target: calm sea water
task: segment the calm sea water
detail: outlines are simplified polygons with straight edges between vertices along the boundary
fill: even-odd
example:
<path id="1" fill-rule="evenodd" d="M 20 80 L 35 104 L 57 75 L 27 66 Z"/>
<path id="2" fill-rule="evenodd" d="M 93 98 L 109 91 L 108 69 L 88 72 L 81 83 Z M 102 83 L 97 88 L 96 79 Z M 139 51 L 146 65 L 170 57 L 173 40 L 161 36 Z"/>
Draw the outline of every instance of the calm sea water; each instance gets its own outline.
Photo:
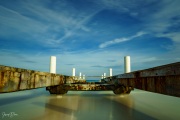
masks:
<path id="1" fill-rule="evenodd" d="M 153 93 L 135 89 L 131 94 L 127 95 L 114 95 L 112 91 L 70 91 L 64 95 L 52 95 L 43 88 L 38 89 L 16 92 L 12 93 L 0 94 L 0 119 L 5 120 L 158 120 L 156 119 L 163 120 L 180 120 L 180 115 L 179 113 L 180 109 L 180 98 L 163 95 Z"/>
<path id="2" fill-rule="evenodd" d="M 99 82 L 101 80 L 86 80 L 86 82 Z"/>

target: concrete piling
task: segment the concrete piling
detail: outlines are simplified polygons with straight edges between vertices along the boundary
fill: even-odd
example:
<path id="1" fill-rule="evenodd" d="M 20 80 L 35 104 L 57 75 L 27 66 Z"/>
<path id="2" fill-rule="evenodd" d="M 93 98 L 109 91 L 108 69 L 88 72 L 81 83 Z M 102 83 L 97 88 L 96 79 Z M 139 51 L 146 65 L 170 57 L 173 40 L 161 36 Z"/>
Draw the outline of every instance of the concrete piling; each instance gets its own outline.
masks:
<path id="1" fill-rule="evenodd" d="M 109 72 L 110 76 L 109 74 L 110 78 L 112 75 L 112 68 L 109 69 L 110 74 Z"/>
<path id="2" fill-rule="evenodd" d="M 104 78 L 106 78 L 106 73 L 104 73 Z"/>
<path id="3" fill-rule="evenodd" d="M 52 73 L 56 74 L 56 56 L 51 56 L 50 59 L 50 73 Z"/>
<path id="4" fill-rule="evenodd" d="M 72 75 L 74 78 L 75 74 L 75 68 L 73 68 L 72 71 Z"/>
<path id="5" fill-rule="evenodd" d="M 125 56 L 124 59 L 124 73 L 128 73 L 131 72 L 131 67 L 130 60 L 130 56 Z"/>
<path id="6" fill-rule="evenodd" d="M 79 79 L 81 79 L 81 75 L 82 75 L 80 71 L 79 75 Z"/>

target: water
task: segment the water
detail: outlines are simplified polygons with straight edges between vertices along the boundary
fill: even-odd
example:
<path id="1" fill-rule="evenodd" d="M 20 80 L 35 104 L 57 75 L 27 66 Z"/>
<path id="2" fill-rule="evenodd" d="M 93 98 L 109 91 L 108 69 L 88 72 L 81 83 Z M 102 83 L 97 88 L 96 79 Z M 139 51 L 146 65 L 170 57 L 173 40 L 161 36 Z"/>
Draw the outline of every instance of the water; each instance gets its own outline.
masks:
<path id="1" fill-rule="evenodd" d="M 130 95 L 114 95 L 112 91 L 70 91 L 65 95 L 50 95 L 48 91 L 45 91 L 45 88 L 37 89 L 17 92 L 4 94 L 0 94 L 0 119 L 5 120 L 35 120 L 39 119 L 48 120 L 92 120 L 154 120 L 158 119 L 167 120 L 180 120 L 180 115 L 179 113 L 180 109 L 180 98 L 174 97 L 147 92 L 135 89 Z"/>
<path id="2" fill-rule="evenodd" d="M 101 80 L 86 80 L 86 82 L 99 82 Z"/>

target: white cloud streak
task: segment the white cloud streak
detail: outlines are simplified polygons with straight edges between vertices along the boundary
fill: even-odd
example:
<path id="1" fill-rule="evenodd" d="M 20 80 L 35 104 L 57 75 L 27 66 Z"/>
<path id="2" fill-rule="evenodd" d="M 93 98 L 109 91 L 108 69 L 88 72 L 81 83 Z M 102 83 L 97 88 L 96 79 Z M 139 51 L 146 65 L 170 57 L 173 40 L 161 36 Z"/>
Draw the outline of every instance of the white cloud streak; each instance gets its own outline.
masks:
<path id="1" fill-rule="evenodd" d="M 132 36 L 124 38 L 117 38 L 113 40 L 105 42 L 99 45 L 99 48 L 104 48 L 114 44 L 117 44 L 123 42 L 129 41 L 133 39 L 141 36 L 147 33 L 141 31 L 136 34 Z"/>
<path id="2" fill-rule="evenodd" d="M 152 32 L 152 33 L 158 37 L 164 37 L 169 38 L 174 42 L 180 42 L 179 36 L 180 32 L 179 30 L 174 31 L 170 29 L 172 28 L 170 27 L 180 27 L 179 25 L 180 21 L 180 12 L 177 11 L 180 11 L 180 6 L 179 8 L 180 1 L 178 0 L 168 1 L 170 0 L 165 0 L 160 3 L 161 6 L 159 10 L 153 14 L 150 14 L 149 17 L 145 18 L 144 17 L 145 23 L 145 30 Z"/>
<path id="3" fill-rule="evenodd" d="M 104 8 L 99 8 L 93 9 L 89 11 L 79 11 L 79 10 L 69 6 L 69 5 L 68 1 L 64 1 L 64 5 L 61 2 L 57 4 L 59 10 L 53 10 L 45 5 L 44 3 L 36 1 L 26 2 L 28 1 L 21 1 L 21 6 L 17 8 L 9 8 L 2 6 L 0 6 L 0 10 L 4 12 L 0 13 L 1 29 L 3 31 L 0 31 L 1 36 L 8 37 L 6 36 L 10 37 L 12 36 L 16 38 L 17 34 L 22 34 L 23 38 L 24 41 L 25 39 L 23 35 L 26 34 L 28 38 L 35 42 L 43 43 L 44 46 L 56 47 L 62 44 L 68 38 L 72 36 L 77 36 L 81 34 L 81 32 L 89 32 L 90 30 L 86 25 L 87 22 L 95 15 L 103 9 Z M 69 8 L 71 9 L 64 8 L 68 6 L 71 7 Z M 2 13 L 7 13 L 5 14 Z"/>
<path id="4" fill-rule="evenodd" d="M 0 19 L 1 23 L 0 24 L 3 26 L 0 26 L 6 30 L 0 32 L 1 36 L 12 36 L 10 35 L 15 34 L 19 32 L 21 33 L 25 33 L 30 35 L 32 33 L 39 33 L 44 31 L 45 26 L 41 23 L 38 21 L 36 21 L 32 19 L 26 17 L 22 15 L 16 11 L 10 9 L 2 6 L 0 6 L 0 10 L 2 11 L 0 14 Z"/>

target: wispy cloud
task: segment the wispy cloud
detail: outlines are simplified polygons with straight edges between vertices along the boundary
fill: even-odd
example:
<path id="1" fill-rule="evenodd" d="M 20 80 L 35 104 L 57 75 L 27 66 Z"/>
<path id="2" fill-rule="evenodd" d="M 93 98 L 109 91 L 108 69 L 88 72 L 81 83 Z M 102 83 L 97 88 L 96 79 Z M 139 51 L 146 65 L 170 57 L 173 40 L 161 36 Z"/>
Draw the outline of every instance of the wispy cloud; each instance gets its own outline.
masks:
<path id="1" fill-rule="evenodd" d="M 36 61 L 26 60 L 22 62 L 31 63 L 38 63 Z"/>
<path id="2" fill-rule="evenodd" d="M 24 16 L 18 12 L 14 10 L 1 6 L 0 5 L 0 9 L 2 12 L 0 14 L 1 24 L 0 22 L 2 29 L 0 29 L 0 35 L 4 37 L 9 37 L 13 35 L 13 37 L 17 37 L 17 34 L 19 34 L 23 33 L 22 36 L 25 34 L 26 35 L 32 35 L 32 33 L 36 33 L 37 34 L 44 31 L 45 26 L 41 23 L 32 19 L 28 18 Z"/>
<path id="3" fill-rule="evenodd" d="M 147 33 L 141 31 L 136 34 L 132 36 L 128 37 L 121 38 L 117 38 L 113 40 L 105 42 L 99 45 L 99 48 L 104 48 L 109 46 L 115 44 L 123 42 L 128 41 L 141 36 Z"/>
<path id="4" fill-rule="evenodd" d="M 69 63 L 71 64 L 67 64 L 65 65 L 73 66 L 75 64 L 73 64 Z"/>
<path id="5" fill-rule="evenodd" d="M 64 1 L 64 4 L 60 2 L 57 3 L 58 9 L 54 10 L 45 4 L 49 4 L 45 2 L 44 3 L 36 1 L 29 2 L 25 1 L 20 1 L 14 4 L 17 6 L 21 5 L 19 4 L 23 5 L 17 8 L 9 8 L 5 6 L 0 5 L 1 14 L 0 12 L 1 24 L 0 35 L 6 37 L 11 37 L 16 38 L 18 33 L 19 34 L 23 34 L 21 36 L 17 36 L 24 40 L 27 40 L 27 38 L 31 39 L 31 42 L 38 42 L 44 46 L 55 47 L 61 46 L 61 48 L 65 42 L 66 44 L 69 37 L 82 35 L 81 34 L 84 32 L 88 32 L 91 30 L 86 25 L 91 19 L 95 15 L 103 9 L 104 8 L 100 8 L 92 9 L 88 11 L 81 11 L 72 7 L 68 9 L 64 7 L 70 6 L 68 1 Z"/>
<path id="6" fill-rule="evenodd" d="M 160 37 L 164 37 L 169 38 L 174 42 L 180 42 L 179 36 L 180 32 L 180 25 L 179 27 L 180 19 L 180 13 L 177 11 L 180 11 L 180 7 L 178 7 L 180 3 L 180 1 L 178 0 L 170 1 L 166 0 L 159 2 L 159 9 L 154 13 L 153 14 L 149 14 L 149 16 L 145 18 L 143 18 L 145 22 L 144 26 L 146 27 L 144 29 L 153 33 L 155 36 Z"/>
<path id="7" fill-rule="evenodd" d="M 103 67 L 104 69 L 104 66 L 98 65 L 94 65 L 90 67 L 100 68 Z"/>

